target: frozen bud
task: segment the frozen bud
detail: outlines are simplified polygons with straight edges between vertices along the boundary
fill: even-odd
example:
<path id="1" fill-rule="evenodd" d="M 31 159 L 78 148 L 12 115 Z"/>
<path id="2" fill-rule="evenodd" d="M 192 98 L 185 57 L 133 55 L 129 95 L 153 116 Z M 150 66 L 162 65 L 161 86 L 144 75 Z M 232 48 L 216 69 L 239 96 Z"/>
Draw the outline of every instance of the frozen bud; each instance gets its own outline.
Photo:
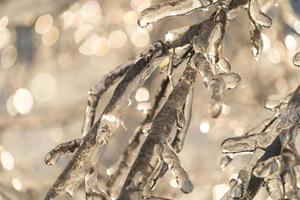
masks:
<path id="1" fill-rule="evenodd" d="M 216 65 L 217 70 L 221 73 L 227 73 L 231 71 L 231 66 L 229 62 L 225 57 L 221 57 Z"/>
<path id="2" fill-rule="evenodd" d="M 292 61 L 293 61 L 293 63 L 296 67 L 300 67 L 300 52 L 299 52 L 295 54 Z"/>
<path id="3" fill-rule="evenodd" d="M 226 86 L 226 89 L 233 89 L 240 83 L 241 79 L 241 77 L 236 73 L 224 73 L 219 75 L 223 80 Z"/>
<path id="4" fill-rule="evenodd" d="M 250 0 L 249 5 L 249 14 L 251 18 L 255 23 L 265 27 L 270 27 L 272 24 L 272 20 L 269 16 L 262 12 L 261 13 L 260 6 L 258 0 Z"/>

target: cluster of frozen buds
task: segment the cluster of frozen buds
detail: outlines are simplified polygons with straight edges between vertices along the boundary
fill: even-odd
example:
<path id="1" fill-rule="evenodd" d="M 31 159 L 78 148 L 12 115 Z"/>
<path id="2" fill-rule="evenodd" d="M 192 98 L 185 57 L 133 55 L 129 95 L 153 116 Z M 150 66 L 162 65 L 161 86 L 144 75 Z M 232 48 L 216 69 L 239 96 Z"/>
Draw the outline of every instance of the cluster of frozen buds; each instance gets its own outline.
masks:
<path id="1" fill-rule="evenodd" d="M 265 104 L 266 108 L 274 112 L 275 116 L 267 120 L 259 126 L 249 132 L 244 136 L 226 139 L 222 144 L 222 151 L 224 155 L 221 164 L 223 168 L 231 161 L 232 157 L 244 153 L 253 153 L 247 165 L 240 171 L 237 179 L 232 179 L 230 182 L 231 189 L 223 198 L 224 200 L 237 199 L 253 199 L 259 190 L 261 186 L 265 185 L 269 194 L 274 200 L 285 199 L 291 199 L 295 200 L 300 198 L 300 158 L 295 145 L 295 139 L 299 132 L 300 114 L 300 85 L 293 93 L 281 100 L 276 100 L 268 99 Z"/>

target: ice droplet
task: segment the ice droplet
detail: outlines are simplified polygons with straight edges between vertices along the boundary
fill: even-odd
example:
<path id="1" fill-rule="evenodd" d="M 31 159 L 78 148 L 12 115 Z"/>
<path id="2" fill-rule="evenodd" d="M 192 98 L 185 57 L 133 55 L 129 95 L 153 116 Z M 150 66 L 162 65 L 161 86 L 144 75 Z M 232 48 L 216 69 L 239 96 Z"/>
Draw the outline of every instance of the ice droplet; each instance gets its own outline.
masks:
<path id="1" fill-rule="evenodd" d="M 146 136 L 148 134 L 151 128 L 152 124 L 152 122 L 148 123 L 147 122 L 144 126 L 143 124 L 142 131 Z"/>
<path id="2" fill-rule="evenodd" d="M 221 114 L 223 103 L 221 102 L 216 102 L 214 101 L 210 103 L 209 107 L 209 111 L 210 115 L 214 118 L 216 118 Z"/>
<path id="3" fill-rule="evenodd" d="M 292 61 L 293 61 L 293 63 L 296 67 L 300 67 L 300 52 L 299 52 L 295 54 Z"/>
<path id="4" fill-rule="evenodd" d="M 226 156 L 223 156 L 220 162 L 220 166 L 223 171 L 225 167 L 229 165 L 228 164 L 232 161 L 232 158 L 228 155 L 224 155 Z"/>
<path id="5" fill-rule="evenodd" d="M 278 107 L 280 106 L 280 101 L 270 98 L 269 98 L 265 101 L 264 106 L 265 108 L 273 111 L 274 110 Z"/>
<path id="6" fill-rule="evenodd" d="M 240 83 L 241 79 L 241 77 L 236 73 L 223 73 L 225 74 L 221 74 L 218 76 L 222 77 L 223 80 L 226 86 L 226 89 L 233 89 Z"/>

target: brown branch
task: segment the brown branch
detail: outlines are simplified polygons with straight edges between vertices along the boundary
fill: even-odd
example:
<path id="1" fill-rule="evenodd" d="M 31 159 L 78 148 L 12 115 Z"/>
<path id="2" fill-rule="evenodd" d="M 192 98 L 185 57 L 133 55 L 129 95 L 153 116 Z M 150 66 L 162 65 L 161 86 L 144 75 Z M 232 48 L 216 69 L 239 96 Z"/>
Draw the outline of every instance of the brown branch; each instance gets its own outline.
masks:
<path id="1" fill-rule="evenodd" d="M 131 168 L 121 192 L 119 199 L 125 200 L 130 199 L 132 195 L 136 193 L 140 196 L 147 182 L 145 181 L 149 177 L 150 177 L 154 170 L 149 164 L 155 155 L 155 148 L 162 142 L 167 141 L 167 140 L 176 121 L 176 116 L 181 110 L 185 102 L 190 89 L 194 83 L 196 77 L 198 73 L 197 69 L 194 68 L 189 65 L 184 72 L 181 78 L 177 84 L 174 88 L 168 99 L 162 108 L 156 116 L 153 121 L 152 125 L 151 130 L 146 140 L 142 146 L 140 150 L 137 158 Z M 195 60 L 202 60 L 198 63 L 197 68 L 199 68 L 199 65 L 210 65 L 203 56 L 197 55 Z M 135 183 L 138 176 L 143 176 L 139 179 L 145 180 L 137 183 Z"/>
<path id="2" fill-rule="evenodd" d="M 113 173 L 108 180 L 107 185 L 108 191 L 110 191 L 112 186 L 114 185 L 117 179 L 121 176 L 122 172 L 126 171 L 126 168 L 129 168 L 130 165 L 129 162 L 132 158 L 140 142 L 140 136 L 144 134 L 145 129 L 144 131 L 146 125 L 150 124 L 155 116 L 164 96 L 166 94 L 170 79 L 167 77 L 165 77 L 161 84 L 160 88 L 155 98 L 154 103 L 152 107 L 150 112 L 147 115 L 145 119 L 140 125 L 137 129 L 137 130 L 133 135 L 133 136 L 126 147 L 123 153 L 120 157 L 117 164 L 116 169 Z M 191 46 L 185 50 L 185 51 L 180 58 L 181 59 L 178 59 L 176 63 L 173 63 L 173 67 L 176 68 L 189 56 L 193 54 Z"/>
<path id="3" fill-rule="evenodd" d="M 150 65 L 153 60 L 166 54 L 165 44 L 158 42 L 151 47 L 147 49 L 131 63 L 132 66 L 115 90 L 111 99 L 100 117 L 83 139 L 83 142 L 72 159 L 53 185 L 48 192 L 45 199 L 61 198 L 66 199 L 72 196 L 73 191 L 77 188 L 89 172 L 90 168 L 94 166 L 98 158 L 100 151 L 100 147 L 108 141 L 113 134 L 122 124 L 122 120 L 125 110 L 130 102 L 133 95 L 138 87 L 142 84 L 144 80 L 152 71 L 154 67 Z"/>

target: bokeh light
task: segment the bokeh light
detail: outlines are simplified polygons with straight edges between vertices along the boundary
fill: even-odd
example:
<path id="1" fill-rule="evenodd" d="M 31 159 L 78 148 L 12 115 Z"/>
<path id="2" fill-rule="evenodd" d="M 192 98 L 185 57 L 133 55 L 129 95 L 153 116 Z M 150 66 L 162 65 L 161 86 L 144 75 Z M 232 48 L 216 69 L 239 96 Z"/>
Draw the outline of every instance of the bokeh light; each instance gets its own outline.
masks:
<path id="1" fill-rule="evenodd" d="M 101 11 L 98 1 L 94 0 L 91 0 L 86 2 L 81 6 L 80 11 L 81 15 L 85 18 L 89 18 L 87 19 L 93 18 L 100 14 Z"/>
<path id="2" fill-rule="evenodd" d="M 148 89 L 144 88 L 139 88 L 136 93 L 135 96 L 136 101 L 139 102 L 144 102 L 149 100 L 150 95 Z"/>
<path id="3" fill-rule="evenodd" d="M 32 79 L 31 85 L 31 89 L 33 96 L 36 101 L 41 103 L 46 102 L 50 100 L 54 97 L 56 90 L 56 82 L 54 78 L 49 74 L 50 73 L 40 72 Z"/>
<path id="4" fill-rule="evenodd" d="M 21 114 L 27 114 L 32 110 L 33 106 L 33 99 L 31 94 L 29 90 L 22 88 L 21 88 L 17 90 L 13 97 L 13 103 L 17 111 Z"/>
<path id="5" fill-rule="evenodd" d="M 1 152 L 0 155 L 0 160 L 2 165 L 4 169 L 8 170 L 12 170 L 14 167 L 14 159 L 11 153 L 7 151 L 5 151 L 5 150 Z"/>
<path id="6" fill-rule="evenodd" d="M 17 50 L 14 45 L 9 45 L 5 47 L 1 53 L 1 63 L 2 67 L 6 69 L 9 68 L 15 64 L 17 60 Z"/>
<path id="7" fill-rule="evenodd" d="M 0 36 L 1 34 L 0 41 L 0 49 L 4 48 L 10 41 L 11 36 L 9 31 L 6 27 L 2 26 L 0 26 Z"/>
<path id="8" fill-rule="evenodd" d="M 22 184 L 20 180 L 16 178 L 13 178 L 12 182 L 12 186 L 17 190 L 19 191 L 22 190 Z"/>
<path id="9" fill-rule="evenodd" d="M 43 44 L 47 46 L 51 46 L 55 44 L 58 41 L 60 33 L 58 29 L 54 26 L 50 28 L 50 30 L 42 35 L 42 40 Z"/>
<path id="10" fill-rule="evenodd" d="M 127 34 L 126 36 L 125 32 L 118 30 L 111 32 L 111 34 L 109 36 L 109 42 L 112 47 L 120 49 L 121 48 L 125 46 L 127 42 Z"/>
<path id="11" fill-rule="evenodd" d="M 210 128 L 210 124 L 208 122 L 204 121 L 200 123 L 200 127 L 199 127 L 201 132 L 204 133 L 204 134 L 209 132 Z"/>
<path id="12" fill-rule="evenodd" d="M 132 33 L 131 34 L 131 41 L 133 45 L 139 48 L 145 47 L 150 42 L 150 38 L 148 32 L 143 30 L 137 29 L 139 30 L 137 30 Z"/>
<path id="13" fill-rule="evenodd" d="M 47 33 L 51 28 L 53 24 L 53 17 L 49 14 L 45 14 L 47 15 L 43 15 L 38 18 L 35 24 L 35 29 L 36 33 L 41 34 Z"/>

